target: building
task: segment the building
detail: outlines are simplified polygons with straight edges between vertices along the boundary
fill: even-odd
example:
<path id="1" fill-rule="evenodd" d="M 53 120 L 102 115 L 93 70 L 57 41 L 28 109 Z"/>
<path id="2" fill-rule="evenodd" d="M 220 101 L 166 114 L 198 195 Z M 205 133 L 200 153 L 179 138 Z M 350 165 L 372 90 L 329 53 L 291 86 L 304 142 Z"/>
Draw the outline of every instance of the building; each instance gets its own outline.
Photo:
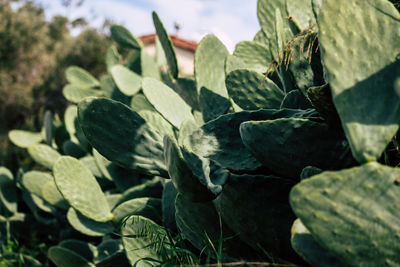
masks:
<path id="1" fill-rule="evenodd" d="M 178 64 L 179 72 L 180 73 L 185 76 L 193 76 L 194 70 L 194 64 L 193 66 L 194 58 L 194 53 L 197 47 L 197 43 L 193 41 L 188 41 L 180 38 L 176 35 L 170 35 L 171 40 L 174 46 Z M 156 54 L 156 34 L 148 34 L 150 35 L 139 36 L 140 40 L 143 42 L 146 52 L 153 56 L 157 55 Z"/>

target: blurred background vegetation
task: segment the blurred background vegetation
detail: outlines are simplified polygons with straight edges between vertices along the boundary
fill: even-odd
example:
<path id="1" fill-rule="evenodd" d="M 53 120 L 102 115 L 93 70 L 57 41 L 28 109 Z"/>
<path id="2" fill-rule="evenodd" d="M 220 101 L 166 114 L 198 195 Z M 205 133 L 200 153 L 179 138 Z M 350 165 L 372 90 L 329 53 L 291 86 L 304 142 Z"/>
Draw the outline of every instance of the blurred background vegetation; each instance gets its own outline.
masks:
<path id="1" fill-rule="evenodd" d="M 108 32 L 111 22 L 105 21 L 101 29 L 90 28 L 84 17 L 70 21 L 67 17 L 59 15 L 53 17 L 50 21 L 46 20 L 44 8 L 30 0 L 0 0 L 0 165 L 6 166 L 15 172 L 19 165 L 29 165 L 25 152 L 10 144 L 7 134 L 10 129 L 20 129 L 36 131 L 40 131 L 44 110 L 50 110 L 61 116 L 67 104 L 62 95 L 62 88 L 66 83 L 64 72 L 68 66 L 75 65 L 82 67 L 97 77 L 101 76 L 106 70 L 104 58 L 107 49 L 111 43 Z M 68 11 L 72 8 L 79 8 L 83 1 L 62 0 L 63 5 Z M 81 33 L 76 36 L 71 36 L 71 30 L 76 29 Z"/>

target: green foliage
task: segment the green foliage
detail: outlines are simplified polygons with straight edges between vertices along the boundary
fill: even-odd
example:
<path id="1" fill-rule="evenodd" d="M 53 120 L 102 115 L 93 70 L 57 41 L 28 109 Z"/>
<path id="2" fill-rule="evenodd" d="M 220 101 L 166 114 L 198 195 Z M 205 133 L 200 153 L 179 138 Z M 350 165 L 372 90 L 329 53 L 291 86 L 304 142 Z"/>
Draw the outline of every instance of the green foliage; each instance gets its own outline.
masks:
<path id="1" fill-rule="evenodd" d="M 169 70 L 173 78 L 178 78 L 178 67 L 176 55 L 175 51 L 173 47 L 172 42 L 156 12 L 153 11 L 152 15 L 154 26 L 155 27 L 158 39 L 162 47 L 168 64 Z"/>
<path id="2" fill-rule="evenodd" d="M 29 152 L 34 160 L 52 172 L 20 170 L 15 176 L 5 168 L 0 169 L 0 220 L 6 222 L 6 227 L 1 226 L 0 244 L 12 244 L 10 234 L 17 236 L 18 226 L 37 225 L 53 238 L 47 257 L 59 267 L 75 263 L 85 266 L 177 266 L 211 264 L 251 265 L 251 261 L 305 266 L 304 260 L 313 266 L 399 266 L 399 176 L 400 152 L 398 128 L 398 60 L 399 14 L 387 0 L 309 1 L 276 0 L 270 1 L 258 0 L 258 12 L 261 28 L 252 41 L 239 42 L 232 56 L 214 35 L 203 37 L 195 54 L 195 76 L 188 78 L 179 77 L 175 54 L 169 38 L 157 14 L 152 15 L 159 40 L 158 49 L 164 51 L 171 75 L 161 75 L 165 62 L 160 54 L 155 60 L 145 52 L 140 41 L 122 26 L 112 26 L 111 37 L 120 45 L 108 47 L 106 59 L 107 73 L 100 80 L 97 71 L 86 72 L 76 67 L 69 68 L 66 74 L 69 84 L 63 92 L 67 99 L 78 104 L 68 107 L 62 121 L 53 113 L 47 111 L 41 132 L 14 130 L 9 133 L 11 141 Z M 122 47 L 132 52 L 127 56 Z M 67 241 L 71 236 L 80 240 Z"/>

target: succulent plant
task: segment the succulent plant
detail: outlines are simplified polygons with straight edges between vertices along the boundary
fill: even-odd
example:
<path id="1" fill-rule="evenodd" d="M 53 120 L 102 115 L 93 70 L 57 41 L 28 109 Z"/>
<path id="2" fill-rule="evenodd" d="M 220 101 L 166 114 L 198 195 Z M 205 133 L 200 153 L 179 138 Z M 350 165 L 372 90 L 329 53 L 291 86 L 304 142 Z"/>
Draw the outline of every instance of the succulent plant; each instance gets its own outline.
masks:
<path id="1" fill-rule="evenodd" d="M 75 262 L 85 266 L 118 264 L 144 266 L 206 262 L 192 255 L 203 250 L 208 258 L 218 262 L 244 259 L 286 262 L 316 266 L 399 266 L 399 178 L 400 148 L 398 144 L 399 113 L 398 82 L 400 75 L 400 14 L 388 0 L 301 0 L 258 0 L 257 11 L 261 28 L 252 41 L 238 42 L 232 56 L 215 35 L 208 35 L 201 40 L 194 56 L 195 77 L 185 78 L 179 76 L 174 48 L 157 14 L 152 13 L 159 44 L 166 58 L 169 73 L 163 73 L 154 59 L 145 52 L 142 43 L 126 29 L 116 25 L 111 28 L 111 36 L 119 45 L 132 50 L 129 60 L 123 61 L 116 48 L 112 46 L 107 53 L 108 74 L 99 81 L 78 67 L 71 67 L 66 73 L 69 84 L 62 91 L 72 104 L 65 113 L 64 124 L 48 114 L 42 134 L 13 130 L 8 134 L 13 143 L 28 150 L 33 159 L 49 171 L 32 171 L 24 173 L 17 180 L 5 169 L 0 169 L 0 201 L 8 214 L 17 214 L 15 185 L 19 186 L 37 220 L 49 224 L 66 215 L 69 228 L 88 236 L 104 238 L 94 246 L 75 242 L 60 244 L 49 249 L 49 258 L 59 267 Z M 88 251 L 105 251 L 110 246 L 110 256 L 99 256 Z M 189 249 L 181 248 L 183 238 L 193 246 Z M 119 240 L 109 239 L 114 233 L 121 236 Z M 39 211 L 49 214 L 50 219 L 41 217 Z"/>

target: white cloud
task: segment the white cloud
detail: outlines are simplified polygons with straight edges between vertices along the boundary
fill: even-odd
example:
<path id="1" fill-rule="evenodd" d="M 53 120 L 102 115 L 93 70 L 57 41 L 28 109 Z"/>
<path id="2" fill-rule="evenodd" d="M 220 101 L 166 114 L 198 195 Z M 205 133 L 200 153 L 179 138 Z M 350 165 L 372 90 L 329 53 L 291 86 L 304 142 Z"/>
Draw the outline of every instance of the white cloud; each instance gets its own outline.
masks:
<path id="1" fill-rule="evenodd" d="M 169 33 L 175 33 L 174 22 L 177 22 L 182 25 L 179 35 L 183 38 L 198 41 L 205 35 L 211 33 L 215 34 L 228 48 L 232 52 L 235 44 L 240 41 L 245 40 L 251 40 L 259 28 L 257 20 L 256 9 L 257 0 L 248 0 L 246 1 L 236 0 L 147 0 L 144 4 L 134 0 L 129 1 L 103 0 L 86 0 L 83 6 L 72 11 L 69 18 L 74 18 L 82 16 L 88 19 L 93 26 L 100 27 L 106 17 L 116 22 L 124 25 L 136 35 L 141 35 L 155 32 L 151 17 L 151 13 L 154 9 L 160 17 Z M 48 8 L 49 14 L 66 14 L 65 9 L 61 6 L 60 1 L 50 0 L 36 0 L 42 3 Z"/>

